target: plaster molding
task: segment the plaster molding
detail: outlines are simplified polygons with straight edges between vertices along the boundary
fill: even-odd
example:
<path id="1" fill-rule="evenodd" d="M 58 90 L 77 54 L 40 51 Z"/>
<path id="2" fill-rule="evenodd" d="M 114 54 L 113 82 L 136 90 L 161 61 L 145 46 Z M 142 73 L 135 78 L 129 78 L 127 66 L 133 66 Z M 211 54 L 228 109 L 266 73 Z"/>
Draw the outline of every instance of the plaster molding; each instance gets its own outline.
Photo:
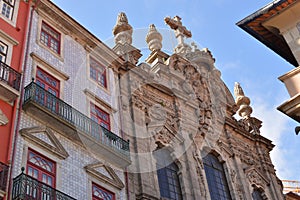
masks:
<path id="1" fill-rule="evenodd" d="M 9 121 L 7 117 L 2 111 L 0 108 L 0 126 L 2 126 L 6 125 Z"/>
<path id="2" fill-rule="evenodd" d="M 49 152 L 56 155 L 57 156 L 62 159 L 66 159 L 69 155 L 65 149 L 51 130 L 50 128 L 46 127 L 31 127 L 29 128 L 25 128 L 20 130 L 20 134 L 28 141 L 35 144 L 36 145 Z M 52 144 L 50 144 L 34 135 L 37 134 L 40 133 L 45 134 L 51 143 Z"/>
<path id="3" fill-rule="evenodd" d="M 50 64 L 38 55 L 36 53 L 32 52 L 31 54 L 30 52 L 30 55 L 35 62 L 36 60 L 36 62 L 41 64 L 48 70 L 56 76 L 65 81 L 66 81 L 70 78 L 69 75 L 68 75 L 61 71 L 56 68 Z M 40 66 L 39 64 L 38 66 Z"/>
<path id="4" fill-rule="evenodd" d="M 124 184 L 123 183 L 114 170 L 110 166 L 106 165 L 101 162 L 96 162 L 98 163 L 86 165 L 84 168 L 85 168 L 86 172 L 103 182 L 107 183 L 116 188 L 121 190 L 122 189 L 124 188 Z M 110 177 L 96 170 L 99 168 L 101 168 L 103 169 L 108 173 Z"/>

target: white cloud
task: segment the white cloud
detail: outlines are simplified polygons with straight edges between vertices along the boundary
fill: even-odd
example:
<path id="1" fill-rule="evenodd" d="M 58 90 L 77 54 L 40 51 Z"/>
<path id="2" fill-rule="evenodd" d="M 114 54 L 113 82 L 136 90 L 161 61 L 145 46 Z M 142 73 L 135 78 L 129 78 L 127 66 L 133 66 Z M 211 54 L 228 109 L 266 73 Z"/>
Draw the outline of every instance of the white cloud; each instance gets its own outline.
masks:
<path id="1" fill-rule="evenodd" d="M 277 170 L 277 175 L 281 178 L 285 179 L 288 177 L 292 177 L 293 172 L 288 165 L 289 163 L 288 161 L 289 157 L 287 156 L 288 150 L 289 152 L 288 146 L 283 146 L 282 142 L 284 135 L 290 134 L 292 133 L 287 133 L 289 128 L 288 127 L 288 122 L 289 118 L 280 114 L 276 108 L 269 105 L 265 102 L 258 100 L 252 104 L 252 106 L 254 111 L 252 115 L 259 119 L 263 122 L 261 130 L 261 135 L 269 139 L 276 145 L 271 152 L 271 158 L 276 170 Z"/>

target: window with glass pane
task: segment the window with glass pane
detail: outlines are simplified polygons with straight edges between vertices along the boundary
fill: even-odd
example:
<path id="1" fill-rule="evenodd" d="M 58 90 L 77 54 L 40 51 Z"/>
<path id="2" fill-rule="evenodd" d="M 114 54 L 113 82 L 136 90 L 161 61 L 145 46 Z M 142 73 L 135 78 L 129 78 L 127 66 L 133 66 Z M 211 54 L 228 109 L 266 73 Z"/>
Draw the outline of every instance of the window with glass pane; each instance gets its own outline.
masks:
<path id="1" fill-rule="evenodd" d="M 37 153 L 32 150 L 29 150 L 28 154 L 27 165 L 27 174 L 40 181 L 52 187 L 56 187 L 55 186 L 56 167 L 55 162 L 54 162 L 42 155 Z"/>
<path id="2" fill-rule="evenodd" d="M 9 46 L 0 40 L 0 61 L 5 63 L 6 61 L 8 47 Z"/>
<path id="3" fill-rule="evenodd" d="M 208 154 L 207 156 L 203 158 L 203 163 L 209 189 L 210 195 L 212 200 L 231 200 L 231 196 L 230 195 L 228 186 L 224 170 L 222 163 L 220 163 L 217 157 L 212 154 Z"/>
<path id="4" fill-rule="evenodd" d="M 57 110 L 57 97 L 59 97 L 60 86 L 60 82 L 52 76 L 43 70 L 39 68 L 37 68 L 36 77 L 36 82 L 42 89 L 39 88 L 36 92 L 37 95 L 36 96 L 38 102 L 46 106 L 52 110 L 55 111 Z"/>
<path id="5" fill-rule="evenodd" d="M 171 163 L 171 164 L 165 167 L 158 169 L 157 172 L 158 180 L 159 184 L 160 192 L 161 197 L 171 200 L 181 200 L 182 198 L 181 189 L 178 176 L 177 173 L 178 173 L 178 169 L 176 165 L 173 163 Z"/>
<path id="6" fill-rule="evenodd" d="M 58 54 L 60 54 L 60 49 L 61 35 L 51 27 L 47 24 L 44 22 L 42 22 L 41 33 L 40 38 L 40 42 L 47 46 L 48 47 L 53 51 Z"/>
<path id="7" fill-rule="evenodd" d="M 92 103 L 90 105 L 90 109 L 91 119 L 99 124 L 103 127 L 109 130 L 110 130 L 110 118 L 108 113 L 102 110 Z"/>
<path id="8" fill-rule="evenodd" d="M 107 86 L 106 74 L 106 70 L 105 67 L 96 61 L 94 59 L 90 58 L 90 78 L 91 78 L 97 82 L 102 86 L 106 88 Z"/>
<path id="9" fill-rule="evenodd" d="M 159 149 L 155 151 L 154 150 L 153 154 L 156 159 L 157 167 L 157 174 L 160 192 L 161 197 L 165 199 L 172 200 L 180 200 L 182 199 L 182 195 L 180 183 L 178 175 L 178 168 L 177 166 L 172 159 L 168 150 L 163 149 Z"/>
<path id="10" fill-rule="evenodd" d="M 2 15 L 8 19 L 12 20 L 13 16 L 14 9 L 15 5 L 15 0 L 0 0 L 1 12 Z"/>
<path id="11" fill-rule="evenodd" d="M 263 200 L 261 191 L 259 189 L 255 189 L 252 194 L 252 196 L 253 200 Z"/>
<path id="12" fill-rule="evenodd" d="M 115 194 L 93 183 L 92 185 L 93 199 L 94 200 L 115 200 Z"/>

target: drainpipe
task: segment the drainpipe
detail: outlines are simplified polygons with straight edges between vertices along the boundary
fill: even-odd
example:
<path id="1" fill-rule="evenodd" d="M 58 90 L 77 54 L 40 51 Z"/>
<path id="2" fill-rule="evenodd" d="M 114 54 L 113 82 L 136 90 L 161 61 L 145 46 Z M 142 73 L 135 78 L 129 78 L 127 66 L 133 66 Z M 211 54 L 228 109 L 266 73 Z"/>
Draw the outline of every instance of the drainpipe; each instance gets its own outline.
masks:
<path id="1" fill-rule="evenodd" d="M 24 62 L 23 73 L 20 84 L 20 96 L 19 101 L 18 108 L 16 108 L 16 112 L 15 116 L 17 117 L 16 122 L 14 129 L 11 130 L 11 136 L 12 152 L 9 159 L 7 160 L 11 160 L 9 176 L 8 177 L 9 182 L 8 183 L 8 188 L 7 199 L 11 199 L 12 179 L 12 167 L 14 166 L 14 162 L 17 143 L 18 134 L 18 130 L 20 125 L 21 111 L 22 105 L 22 101 L 24 94 L 25 74 L 27 66 L 27 60 L 29 53 L 29 49 L 31 30 L 32 24 L 33 12 L 39 4 L 40 0 L 36 0 L 35 4 L 31 6 L 32 8 L 30 12 L 28 11 L 26 17 L 26 21 L 25 21 L 27 24 L 29 19 L 29 24 L 26 25 L 24 33 L 23 42 L 25 48 L 22 48 L 20 62 L 19 66 L 22 66 L 23 60 Z M 15 100 L 15 106 L 17 106 L 17 100 Z M 30 4 L 34 2 L 30 1 L 27 3 Z M 28 6 L 29 8 L 30 10 L 30 6 Z"/>

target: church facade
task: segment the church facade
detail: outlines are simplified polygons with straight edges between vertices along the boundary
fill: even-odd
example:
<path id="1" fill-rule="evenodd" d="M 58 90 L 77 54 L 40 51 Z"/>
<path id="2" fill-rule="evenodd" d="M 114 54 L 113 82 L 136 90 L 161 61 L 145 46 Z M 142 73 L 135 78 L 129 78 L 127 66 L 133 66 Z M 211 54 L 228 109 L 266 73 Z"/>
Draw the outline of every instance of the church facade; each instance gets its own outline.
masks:
<path id="1" fill-rule="evenodd" d="M 116 46 L 112 49 L 125 60 L 125 64 L 113 69 L 119 78 L 119 92 L 121 97 L 122 129 L 131 142 L 130 148 L 132 163 L 128 168 L 130 181 L 128 187 L 130 199 L 283 199 L 281 182 L 276 176 L 269 154 L 273 147 L 272 142 L 260 135 L 261 121 L 251 116 L 252 109 L 250 105 L 250 99 L 246 97 L 238 82 L 235 86 L 235 100 L 221 78 L 221 73 L 214 65 L 214 58 L 208 49 L 199 50 L 195 44 L 189 45 L 184 42 L 184 38 L 191 37 L 191 33 L 182 24 L 180 17 L 166 18 L 165 21 L 175 32 L 178 44 L 173 55 L 168 55 L 161 51 L 162 43 L 162 38 L 154 25 L 150 25 L 146 40 L 151 51 L 145 63 L 136 64 L 140 56 L 139 50 L 130 45 L 132 29 L 124 13 L 120 13 L 114 31 Z M 233 115 L 237 113 L 242 118 L 238 121 Z"/>
<path id="2" fill-rule="evenodd" d="M 240 84 L 236 83 L 233 96 L 221 78 L 221 73 L 214 65 L 215 59 L 208 49 L 198 49 L 197 45 L 184 42 L 193 34 L 181 23 L 181 17 L 165 18 L 165 22 L 174 30 L 178 44 L 171 55 L 162 51 L 162 36 L 154 25 L 150 25 L 148 33 L 145 38 L 151 52 L 144 63 L 140 61 L 141 51 L 132 45 L 132 28 L 125 13 L 120 13 L 113 29 L 115 47 L 109 47 L 49 0 L 40 0 L 33 9 L 29 24 L 31 31 L 27 38 L 28 47 L 23 68 L 23 83 L 22 108 L 16 119 L 18 124 L 15 138 L 16 142 L 11 184 L 11 195 L 6 199 L 50 199 L 111 200 L 126 199 L 151 200 L 229 199 L 284 200 L 281 181 L 277 177 L 270 156 L 270 152 L 274 146 L 271 141 L 260 135 L 261 121 L 251 115 L 252 111 L 250 100 L 245 94 Z"/>

